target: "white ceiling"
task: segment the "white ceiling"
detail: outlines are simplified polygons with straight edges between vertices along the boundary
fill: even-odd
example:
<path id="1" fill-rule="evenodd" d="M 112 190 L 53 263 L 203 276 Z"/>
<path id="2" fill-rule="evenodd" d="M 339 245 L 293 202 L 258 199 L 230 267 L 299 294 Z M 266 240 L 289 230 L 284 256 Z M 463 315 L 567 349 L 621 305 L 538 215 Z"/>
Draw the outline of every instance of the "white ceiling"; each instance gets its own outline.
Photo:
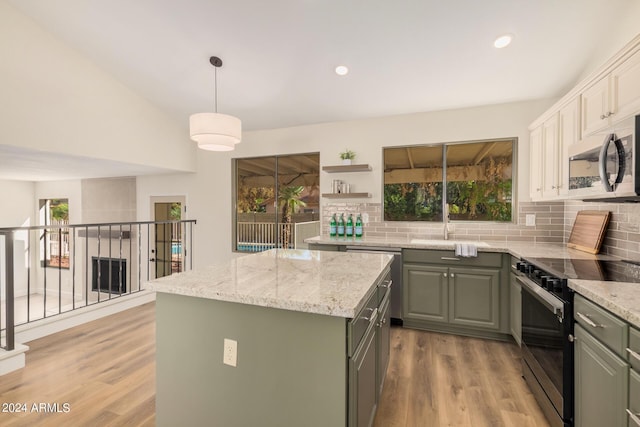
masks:
<path id="1" fill-rule="evenodd" d="M 323 0 L 8 0 L 12 5 L 140 94 L 170 113 L 187 128 L 189 114 L 213 110 L 213 68 L 208 61 L 210 55 L 220 56 L 225 63 L 218 73 L 218 111 L 242 118 L 244 131 L 482 105 L 522 100 L 557 97 L 573 85 L 592 61 L 593 53 L 611 41 L 614 25 L 638 0 Z M 493 40 L 504 32 L 516 35 L 512 45 L 500 51 L 492 47 Z M 341 63 L 351 68 L 348 75 L 340 78 L 332 70 Z"/>
<path id="2" fill-rule="evenodd" d="M 169 170 L 141 165 L 107 160 L 40 151 L 5 145 L 0 145 L 0 179 L 24 181 L 49 181 L 126 176 L 133 176 L 169 173 Z"/>

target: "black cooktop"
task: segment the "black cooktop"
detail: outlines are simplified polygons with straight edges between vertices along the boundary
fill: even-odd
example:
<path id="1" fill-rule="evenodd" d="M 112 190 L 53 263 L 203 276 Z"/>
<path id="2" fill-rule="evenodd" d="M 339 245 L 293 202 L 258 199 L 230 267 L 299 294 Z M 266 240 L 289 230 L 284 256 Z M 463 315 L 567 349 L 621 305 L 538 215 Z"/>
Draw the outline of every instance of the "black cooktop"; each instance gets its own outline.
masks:
<path id="1" fill-rule="evenodd" d="M 588 280 L 613 281 L 640 283 L 640 262 L 624 260 L 571 259 L 545 258 L 526 258 L 527 261 L 561 278 Z"/>

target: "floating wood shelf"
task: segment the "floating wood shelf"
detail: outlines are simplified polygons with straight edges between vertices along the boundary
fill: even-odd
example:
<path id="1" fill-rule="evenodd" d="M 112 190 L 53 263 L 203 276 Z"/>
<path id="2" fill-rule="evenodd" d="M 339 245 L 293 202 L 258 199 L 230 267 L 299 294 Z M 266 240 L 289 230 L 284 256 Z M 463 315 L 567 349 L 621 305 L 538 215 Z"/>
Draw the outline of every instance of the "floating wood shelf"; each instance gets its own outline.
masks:
<path id="1" fill-rule="evenodd" d="M 355 172 L 364 172 L 372 170 L 371 166 L 367 164 L 355 164 L 353 165 L 345 165 L 323 166 L 322 169 L 324 171 L 330 173 Z"/>
<path id="2" fill-rule="evenodd" d="M 370 198 L 372 197 L 371 193 L 357 193 L 353 192 L 351 193 L 324 193 L 323 192 L 322 197 L 329 198 Z"/>

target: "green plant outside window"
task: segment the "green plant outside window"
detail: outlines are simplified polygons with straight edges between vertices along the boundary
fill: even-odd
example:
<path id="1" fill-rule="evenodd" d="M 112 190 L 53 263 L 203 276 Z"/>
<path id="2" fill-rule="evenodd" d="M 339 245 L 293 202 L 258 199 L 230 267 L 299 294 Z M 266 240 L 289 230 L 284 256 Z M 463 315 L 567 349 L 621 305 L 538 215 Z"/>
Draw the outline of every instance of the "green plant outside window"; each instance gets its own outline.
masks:
<path id="1" fill-rule="evenodd" d="M 442 211 L 444 203 L 450 204 L 450 220 L 512 222 L 514 139 L 509 139 L 420 146 L 384 148 L 384 220 L 389 221 L 426 221 L 439 222 L 443 220 Z"/>

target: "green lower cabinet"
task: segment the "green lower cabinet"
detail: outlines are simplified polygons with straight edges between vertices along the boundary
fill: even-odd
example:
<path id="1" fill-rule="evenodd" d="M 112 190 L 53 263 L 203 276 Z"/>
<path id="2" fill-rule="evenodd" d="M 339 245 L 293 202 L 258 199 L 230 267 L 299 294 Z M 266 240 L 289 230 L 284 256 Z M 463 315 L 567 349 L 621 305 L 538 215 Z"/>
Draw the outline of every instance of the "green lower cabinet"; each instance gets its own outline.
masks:
<path id="1" fill-rule="evenodd" d="M 369 303 L 357 316 L 356 321 L 366 320 L 368 325 L 363 337 L 354 344 L 355 348 L 348 362 L 348 372 L 349 378 L 348 427 L 372 427 L 382 390 L 388 366 L 390 351 L 390 304 L 391 288 L 378 286 L 379 293 L 374 295 L 369 301 L 373 301 L 379 305 L 372 310 Z M 388 274 L 380 283 L 384 283 L 391 280 Z"/>
<path id="2" fill-rule="evenodd" d="M 629 404 L 627 412 L 628 418 L 628 427 L 640 427 L 640 374 L 636 371 L 634 369 L 630 369 L 629 380 Z"/>
<path id="3" fill-rule="evenodd" d="M 496 269 L 464 268 L 449 268 L 449 322 L 456 325 L 477 327 L 487 329 L 499 329 L 500 311 L 499 299 L 500 285 L 500 270 Z"/>
<path id="4" fill-rule="evenodd" d="M 429 328 L 430 325 L 440 324 L 446 327 L 457 327 L 477 330 L 498 331 L 501 327 L 501 269 L 479 268 L 448 267 L 413 264 L 404 264 L 404 320 L 407 326 Z"/>
<path id="5" fill-rule="evenodd" d="M 376 372 L 377 380 L 377 391 L 379 397 L 382 393 L 390 355 L 390 302 L 388 297 L 386 303 L 383 303 L 380 316 L 380 320 L 378 324 L 378 330 L 377 334 L 378 340 L 378 350 L 377 373 Z"/>
<path id="6" fill-rule="evenodd" d="M 372 426 L 377 407 L 377 379 L 376 340 L 377 336 L 376 331 L 377 327 L 373 324 L 372 327 L 368 330 L 359 347 L 349 361 L 350 406 L 349 417 L 350 415 L 349 427 L 367 427 Z"/>
<path id="7" fill-rule="evenodd" d="M 627 362 L 618 356 L 596 339 L 578 324 L 575 324 L 575 427 L 600 427 L 604 426 L 617 427 L 627 426 L 627 412 L 629 373 L 629 366 Z"/>
<path id="8" fill-rule="evenodd" d="M 424 320 L 432 322 L 439 322 L 448 323 L 448 267 L 440 267 L 417 265 L 405 265 L 403 275 L 403 284 L 404 288 L 403 303 L 404 320 Z"/>

